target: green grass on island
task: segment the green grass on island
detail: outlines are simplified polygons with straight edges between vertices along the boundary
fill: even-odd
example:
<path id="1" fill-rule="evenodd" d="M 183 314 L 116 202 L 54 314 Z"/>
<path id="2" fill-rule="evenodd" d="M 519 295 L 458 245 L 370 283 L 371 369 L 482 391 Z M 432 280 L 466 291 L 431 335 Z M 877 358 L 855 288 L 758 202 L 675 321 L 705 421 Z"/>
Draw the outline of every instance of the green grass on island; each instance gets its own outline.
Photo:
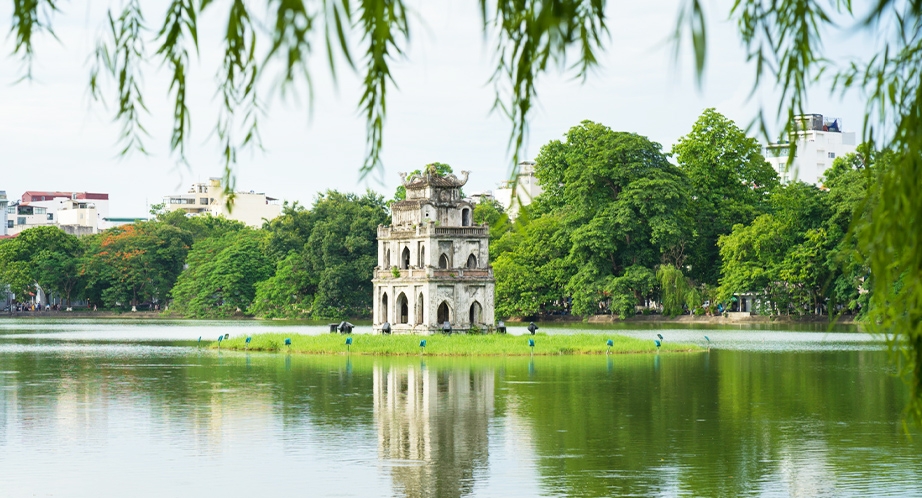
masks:
<path id="1" fill-rule="evenodd" d="M 638 353 L 653 353 L 658 351 L 653 339 L 638 339 L 616 335 L 588 334 L 535 335 L 517 336 L 502 334 L 476 335 L 461 334 L 425 336 L 407 335 L 370 335 L 358 334 L 348 335 L 332 334 L 314 335 L 256 334 L 247 347 L 244 336 L 232 337 L 220 343 L 220 349 L 227 350 L 272 351 L 289 351 L 293 353 L 318 354 L 344 354 L 396 356 L 409 355 L 458 356 L 539 355 L 560 355 L 605 354 L 609 351 L 613 354 Z M 699 345 L 673 342 L 663 341 L 660 351 L 669 352 L 688 352 L 704 349 Z M 535 341 L 533 352 L 528 343 L 529 338 Z M 290 348 L 284 344 L 286 338 L 292 339 Z M 216 340 L 210 344 L 210 348 L 219 348 Z M 346 337 L 352 338 L 352 344 L 347 348 Z M 426 340 L 426 348 L 419 347 L 422 340 Z M 614 344 L 609 348 L 606 343 L 610 338 Z"/>

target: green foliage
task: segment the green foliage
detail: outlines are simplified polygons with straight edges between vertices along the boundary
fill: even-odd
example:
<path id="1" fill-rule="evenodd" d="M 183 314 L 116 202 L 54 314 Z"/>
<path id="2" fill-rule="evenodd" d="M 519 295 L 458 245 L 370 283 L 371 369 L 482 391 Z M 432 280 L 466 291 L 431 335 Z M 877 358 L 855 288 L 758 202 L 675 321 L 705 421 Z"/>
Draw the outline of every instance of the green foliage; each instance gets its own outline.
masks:
<path id="1" fill-rule="evenodd" d="M 87 239 L 86 257 L 79 272 L 87 278 L 87 296 L 91 302 L 100 302 L 109 307 L 136 305 L 146 301 L 161 302 L 167 297 L 183 267 L 193 237 L 189 232 L 163 222 L 153 221 L 112 228 Z"/>
<path id="2" fill-rule="evenodd" d="M 653 268 L 662 258 L 677 254 L 690 233 L 689 195 L 682 172 L 668 162 L 659 145 L 639 135 L 613 131 L 601 125 L 584 120 L 581 125 L 570 129 L 565 142 L 553 141 L 543 147 L 536 161 L 536 174 L 545 190 L 541 197 L 541 210 L 562 215 L 562 224 L 570 240 L 569 266 L 578 270 L 569 277 L 567 290 L 573 301 L 573 312 L 581 314 L 596 313 L 609 304 L 611 311 L 624 317 L 633 315 L 634 306 L 650 295 L 655 284 Z"/>
<path id="3" fill-rule="evenodd" d="M 268 224 L 270 253 L 277 254 L 287 251 L 278 265 L 274 276 L 257 285 L 255 301 L 249 311 L 260 316 L 281 317 L 341 318 L 371 315 L 372 273 L 377 261 L 377 226 L 387 221 L 386 208 L 382 197 L 371 192 L 361 196 L 328 191 L 318 197 L 311 210 L 304 210 L 297 206 L 287 207 L 281 216 Z"/>
<path id="4" fill-rule="evenodd" d="M 424 170 L 417 169 L 407 174 L 407 179 L 415 175 L 422 175 L 424 171 L 428 174 L 431 174 L 439 176 L 445 176 L 454 172 L 450 165 L 438 162 L 427 164 Z M 401 201 L 406 199 L 406 189 L 402 184 L 397 186 L 393 199 L 387 204 L 389 205 L 394 202 Z M 463 196 L 463 191 L 461 195 Z"/>
<path id="5" fill-rule="evenodd" d="M 734 224 L 748 224 L 757 216 L 768 211 L 768 197 L 779 184 L 777 174 L 761 155 L 761 147 L 755 139 L 748 136 L 731 121 L 713 109 L 706 109 L 694 125 L 691 132 L 682 138 L 673 146 L 672 153 L 688 179 L 693 198 L 691 203 L 692 215 L 695 221 L 695 236 L 686 249 L 687 263 L 691 268 L 690 276 L 701 283 L 716 284 L 720 268 L 720 257 L 717 245 L 718 237 L 729 234 Z M 677 261 L 678 266 L 684 266 L 683 261 Z"/>
<path id="6" fill-rule="evenodd" d="M 490 235 L 489 242 L 491 246 L 495 243 L 507 232 L 512 229 L 512 225 L 502 205 L 497 200 L 482 198 L 480 202 L 474 207 L 473 218 L 474 223 L 479 224 L 487 224 L 490 228 Z"/>
<path id="7" fill-rule="evenodd" d="M 692 310 L 701 305 L 701 297 L 699 292 L 691 285 L 681 270 L 670 264 L 665 264 L 658 267 L 656 275 L 660 290 L 663 309 L 663 314 L 672 317 L 683 314 L 685 308 Z"/>
<path id="8" fill-rule="evenodd" d="M 46 292 L 60 295 L 68 304 L 75 291 L 79 294 L 83 282 L 77 270 L 79 266 L 83 249 L 77 237 L 67 234 L 55 226 L 40 226 L 23 231 L 15 238 L 0 241 L 0 282 L 10 285 L 10 290 L 20 298 L 34 292 L 36 284 Z"/>
<path id="9" fill-rule="evenodd" d="M 498 244 L 512 247 L 512 249 L 501 252 L 493 261 L 494 274 L 496 278 L 496 316 L 501 317 L 517 316 L 522 317 L 535 315 L 542 311 L 545 305 L 566 298 L 566 285 L 572 273 L 568 257 L 571 243 L 562 228 L 562 217 L 558 215 L 549 215 L 534 220 L 519 231 L 508 231 Z"/>
<path id="10" fill-rule="evenodd" d="M 228 232 L 223 235 L 200 240 L 193 245 L 186 261 L 186 268 L 179 276 L 171 292 L 174 310 L 186 316 L 198 318 L 218 318 L 230 316 L 248 309 L 253 301 L 257 284 L 273 275 L 274 264 L 266 253 L 267 233 L 247 228 Z"/>

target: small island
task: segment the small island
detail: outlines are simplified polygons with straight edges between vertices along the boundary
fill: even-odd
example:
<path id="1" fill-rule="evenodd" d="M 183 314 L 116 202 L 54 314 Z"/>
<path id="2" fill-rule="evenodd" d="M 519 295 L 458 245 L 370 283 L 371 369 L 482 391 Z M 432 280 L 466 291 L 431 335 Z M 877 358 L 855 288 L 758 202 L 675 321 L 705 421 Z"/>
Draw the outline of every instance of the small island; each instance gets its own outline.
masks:
<path id="1" fill-rule="evenodd" d="M 362 334 L 350 335 L 332 334 L 310 335 L 259 334 L 248 337 L 240 336 L 210 343 L 212 349 L 248 351 L 285 352 L 322 355 L 335 354 L 345 354 L 391 356 L 401 356 L 425 354 L 431 356 L 501 356 L 554 355 L 581 355 L 674 352 L 692 352 L 706 350 L 702 345 L 661 341 L 659 348 L 654 339 L 638 339 L 620 335 L 585 334 L 541 334 L 520 336 L 503 334 L 459 334 L 430 336 Z M 534 347 L 530 347 L 529 340 L 534 341 Z M 290 339 L 290 345 L 286 345 L 286 339 Z"/>

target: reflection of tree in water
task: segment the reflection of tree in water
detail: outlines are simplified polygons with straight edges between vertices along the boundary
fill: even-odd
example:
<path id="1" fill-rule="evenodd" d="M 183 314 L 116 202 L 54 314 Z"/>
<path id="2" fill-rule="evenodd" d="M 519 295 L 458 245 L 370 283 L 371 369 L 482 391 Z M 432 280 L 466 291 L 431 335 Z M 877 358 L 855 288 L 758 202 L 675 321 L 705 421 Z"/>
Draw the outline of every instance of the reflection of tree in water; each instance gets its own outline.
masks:
<path id="1" fill-rule="evenodd" d="M 494 370 L 462 368 L 439 371 L 421 366 L 376 365 L 373 372 L 374 392 L 374 416 L 378 431 L 378 445 L 380 458 L 393 464 L 392 472 L 395 488 L 407 496 L 463 496 L 472 493 L 476 471 L 486 469 L 488 461 L 488 443 L 487 430 L 494 411 Z"/>

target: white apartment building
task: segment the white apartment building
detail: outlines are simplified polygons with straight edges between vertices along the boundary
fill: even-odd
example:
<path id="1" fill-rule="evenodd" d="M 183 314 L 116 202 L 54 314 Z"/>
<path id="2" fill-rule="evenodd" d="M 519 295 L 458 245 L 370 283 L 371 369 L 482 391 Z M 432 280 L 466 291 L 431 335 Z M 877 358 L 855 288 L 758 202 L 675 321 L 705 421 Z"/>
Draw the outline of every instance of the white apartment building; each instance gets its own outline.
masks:
<path id="1" fill-rule="evenodd" d="M 263 193 L 250 192 L 236 192 L 232 210 L 228 210 L 220 178 L 210 178 L 208 182 L 201 182 L 193 184 L 188 192 L 164 197 L 164 208 L 168 211 L 183 210 L 190 216 L 208 214 L 242 222 L 252 227 L 261 227 L 264 220 L 272 220 L 281 214 L 281 201 L 267 196 Z"/>
<path id="2" fill-rule="evenodd" d="M 514 219 L 521 207 L 531 204 L 537 196 L 541 194 L 543 191 L 535 175 L 535 162 L 524 161 L 519 164 L 519 169 L 515 180 L 508 180 L 501 182 L 494 194 L 495 199 L 502 204 L 510 219 Z"/>
<path id="3" fill-rule="evenodd" d="M 27 229 L 39 226 L 55 225 L 68 233 L 75 235 L 85 235 L 97 233 L 104 217 L 108 216 L 109 204 L 109 195 L 104 193 L 44 191 L 26 191 L 20 201 L 15 201 L 7 207 L 7 234 L 15 235 Z"/>
<path id="4" fill-rule="evenodd" d="M 843 132 L 841 120 L 836 118 L 825 118 L 820 114 L 809 114 L 796 117 L 795 130 L 788 141 L 770 144 L 765 149 L 765 158 L 778 173 L 782 182 L 787 183 L 797 180 L 820 185 L 825 171 L 831 167 L 835 158 L 855 151 L 857 145 L 855 132 Z M 795 141 L 797 150 L 789 168 L 788 163 L 791 147 L 791 140 Z"/>
<path id="5" fill-rule="evenodd" d="M 7 236 L 8 226 L 7 214 L 8 201 L 6 191 L 0 190 L 0 236 Z"/>

